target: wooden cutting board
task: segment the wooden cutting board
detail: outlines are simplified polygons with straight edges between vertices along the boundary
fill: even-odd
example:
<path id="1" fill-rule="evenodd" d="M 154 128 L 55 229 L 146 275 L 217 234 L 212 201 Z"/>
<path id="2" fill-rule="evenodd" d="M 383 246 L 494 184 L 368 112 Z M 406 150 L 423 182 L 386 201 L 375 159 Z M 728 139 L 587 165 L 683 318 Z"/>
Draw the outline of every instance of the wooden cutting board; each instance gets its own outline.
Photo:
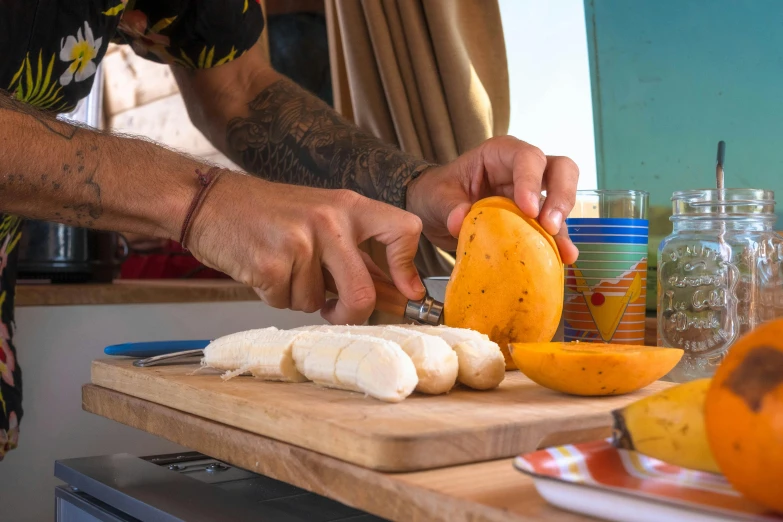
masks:
<path id="1" fill-rule="evenodd" d="M 414 394 L 398 404 L 385 403 L 356 393 L 322 388 L 310 383 L 297 384 L 264 382 L 246 376 L 223 382 L 217 372 L 206 371 L 191 375 L 198 365 L 174 365 L 144 368 L 133 367 L 130 358 L 93 361 L 91 383 L 110 389 L 321 453 L 368 468 L 386 471 L 414 471 L 515 456 L 548 445 L 581 442 L 610 434 L 611 410 L 666 387 L 669 383 L 657 382 L 635 394 L 614 397 L 588 398 L 569 396 L 540 387 L 517 371 L 509 372 L 499 388 L 489 391 L 477 391 L 458 387 L 447 395 L 433 396 Z"/>

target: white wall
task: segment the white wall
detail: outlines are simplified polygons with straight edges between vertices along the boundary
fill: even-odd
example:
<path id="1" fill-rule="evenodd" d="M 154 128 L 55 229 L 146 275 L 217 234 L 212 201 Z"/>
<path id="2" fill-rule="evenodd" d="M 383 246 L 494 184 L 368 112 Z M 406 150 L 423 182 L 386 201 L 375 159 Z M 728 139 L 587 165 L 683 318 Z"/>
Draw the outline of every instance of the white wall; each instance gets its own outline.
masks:
<path id="1" fill-rule="evenodd" d="M 565 155 L 576 161 L 580 168 L 580 189 L 596 189 L 596 174 L 591 92 L 583 0 L 499 0 L 509 63 L 511 99 L 511 115 L 509 133 L 537 146 L 550 155 Z"/>
<path id="2" fill-rule="evenodd" d="M 21 307 L 16 310 L 18 328 L 15 339 L 24 380 L 23 416 L 18 448 L 8 453 L 0 466 L 0 521 L 32 522 L 54 519 L 54 486 L 59 483 L 54 477 L 54 461 L 58 459 L 118 453 L 150 455 L 179 451 L 178 446 L 146 433 L 81 410 L 81 385 L 90 382 L 90 362 L 103 356 L 104 346 L 118 343 L 158 340 L 205 339 L 252 328 L 271 326 L 287 328 L 324 322 L 318 314 L 307 314 L 273 309 L 260 302 L 42 307 Z"/>

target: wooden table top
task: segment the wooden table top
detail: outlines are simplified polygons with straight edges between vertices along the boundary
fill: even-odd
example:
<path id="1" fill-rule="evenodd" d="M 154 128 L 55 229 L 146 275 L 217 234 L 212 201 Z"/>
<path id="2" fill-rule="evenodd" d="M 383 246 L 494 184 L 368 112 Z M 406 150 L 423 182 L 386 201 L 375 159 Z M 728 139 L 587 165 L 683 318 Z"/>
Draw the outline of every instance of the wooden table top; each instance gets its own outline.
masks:
<path id="1" fill-rule="evenodd" d="M 514 470 L 511 458 L 419 472 L 390 474 L 374 471 L 279 441 L 234 428 L 203 418 L 87 383 L 83 388 L 83 408 L 87 411 L 162 437 L 227 463 L 283 481 L 393 521 L 494 522 L 542 521 L 563 522 L 582 522 L 594 519 L 564 511 L 548 504 L 539 496 L 530 478 Z"/>

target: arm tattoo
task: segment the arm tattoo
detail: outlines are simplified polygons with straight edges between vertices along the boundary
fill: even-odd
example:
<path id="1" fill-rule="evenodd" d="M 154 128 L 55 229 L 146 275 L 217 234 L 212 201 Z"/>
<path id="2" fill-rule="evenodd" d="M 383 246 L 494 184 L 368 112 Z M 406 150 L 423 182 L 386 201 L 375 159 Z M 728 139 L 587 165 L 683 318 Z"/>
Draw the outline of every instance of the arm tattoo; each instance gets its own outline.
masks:
<path id="1" fill-rule="evenodd" d="M 279 80 L 263 90 L 248 105 L 248 116 L 231 119 L 227 128 L 228 153 L 249 172 L 273 181 L 323 188 L 341 188 L 353 190 L 367 197 L 405 208 L 405 191 L 408 184 L 432 164 L 406 154 L 359 129 L 342 118 L 326 104 L 288 80 Z"/>
<path id="2" fill-rule="evenodd" d="M 75 202 L 62 205 L 62 212 L 55 213 L 57 220 L 70 225 L 91 227 L 104 213 L 101 192 L 101 187 L 96 178 L 100 165 L 101 155 L 97 145 L 90 138 L 90 133 L 80 126 L 58 120 L 54 114 L 42 112 L 10 97 L 4 91 L 0 91 L 0 117 L 5 110 L 25 118 L 29 118 L 45 132 L 51 133 L 58 139 L 70 142 L 67 148 L 61 151 L 63 162 L 60 170 L 44 169 L 31 159 L 25 173 L 8 173 L 3 171 L 0 164 L 0 191 L 16 183 L 18 191 L 32 194 L 44 192 L 55 193 L 68 190 Z M 0 155 L 4 151 L 0 144 Z M 39 170 L 46 170 L 39 174 Z"/>

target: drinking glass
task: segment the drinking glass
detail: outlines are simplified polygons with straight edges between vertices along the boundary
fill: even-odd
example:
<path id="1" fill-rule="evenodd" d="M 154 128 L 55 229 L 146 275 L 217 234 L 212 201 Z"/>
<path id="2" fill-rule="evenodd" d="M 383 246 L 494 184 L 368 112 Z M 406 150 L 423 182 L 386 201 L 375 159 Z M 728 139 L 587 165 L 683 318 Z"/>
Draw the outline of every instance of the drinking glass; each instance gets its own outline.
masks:
<path id="1" fill-rule="evenodd" d="M 648 249 L 648 192 L 634 190 L 578 190 L 575 207 L 566 220 L 570 237 L 580 252 L 577 262 L 564 268 L 566 281 L 563 316 L 563 337 L 565 341 L 597 342 L 631 344 L 645 344 L 645 321 Z"/>

